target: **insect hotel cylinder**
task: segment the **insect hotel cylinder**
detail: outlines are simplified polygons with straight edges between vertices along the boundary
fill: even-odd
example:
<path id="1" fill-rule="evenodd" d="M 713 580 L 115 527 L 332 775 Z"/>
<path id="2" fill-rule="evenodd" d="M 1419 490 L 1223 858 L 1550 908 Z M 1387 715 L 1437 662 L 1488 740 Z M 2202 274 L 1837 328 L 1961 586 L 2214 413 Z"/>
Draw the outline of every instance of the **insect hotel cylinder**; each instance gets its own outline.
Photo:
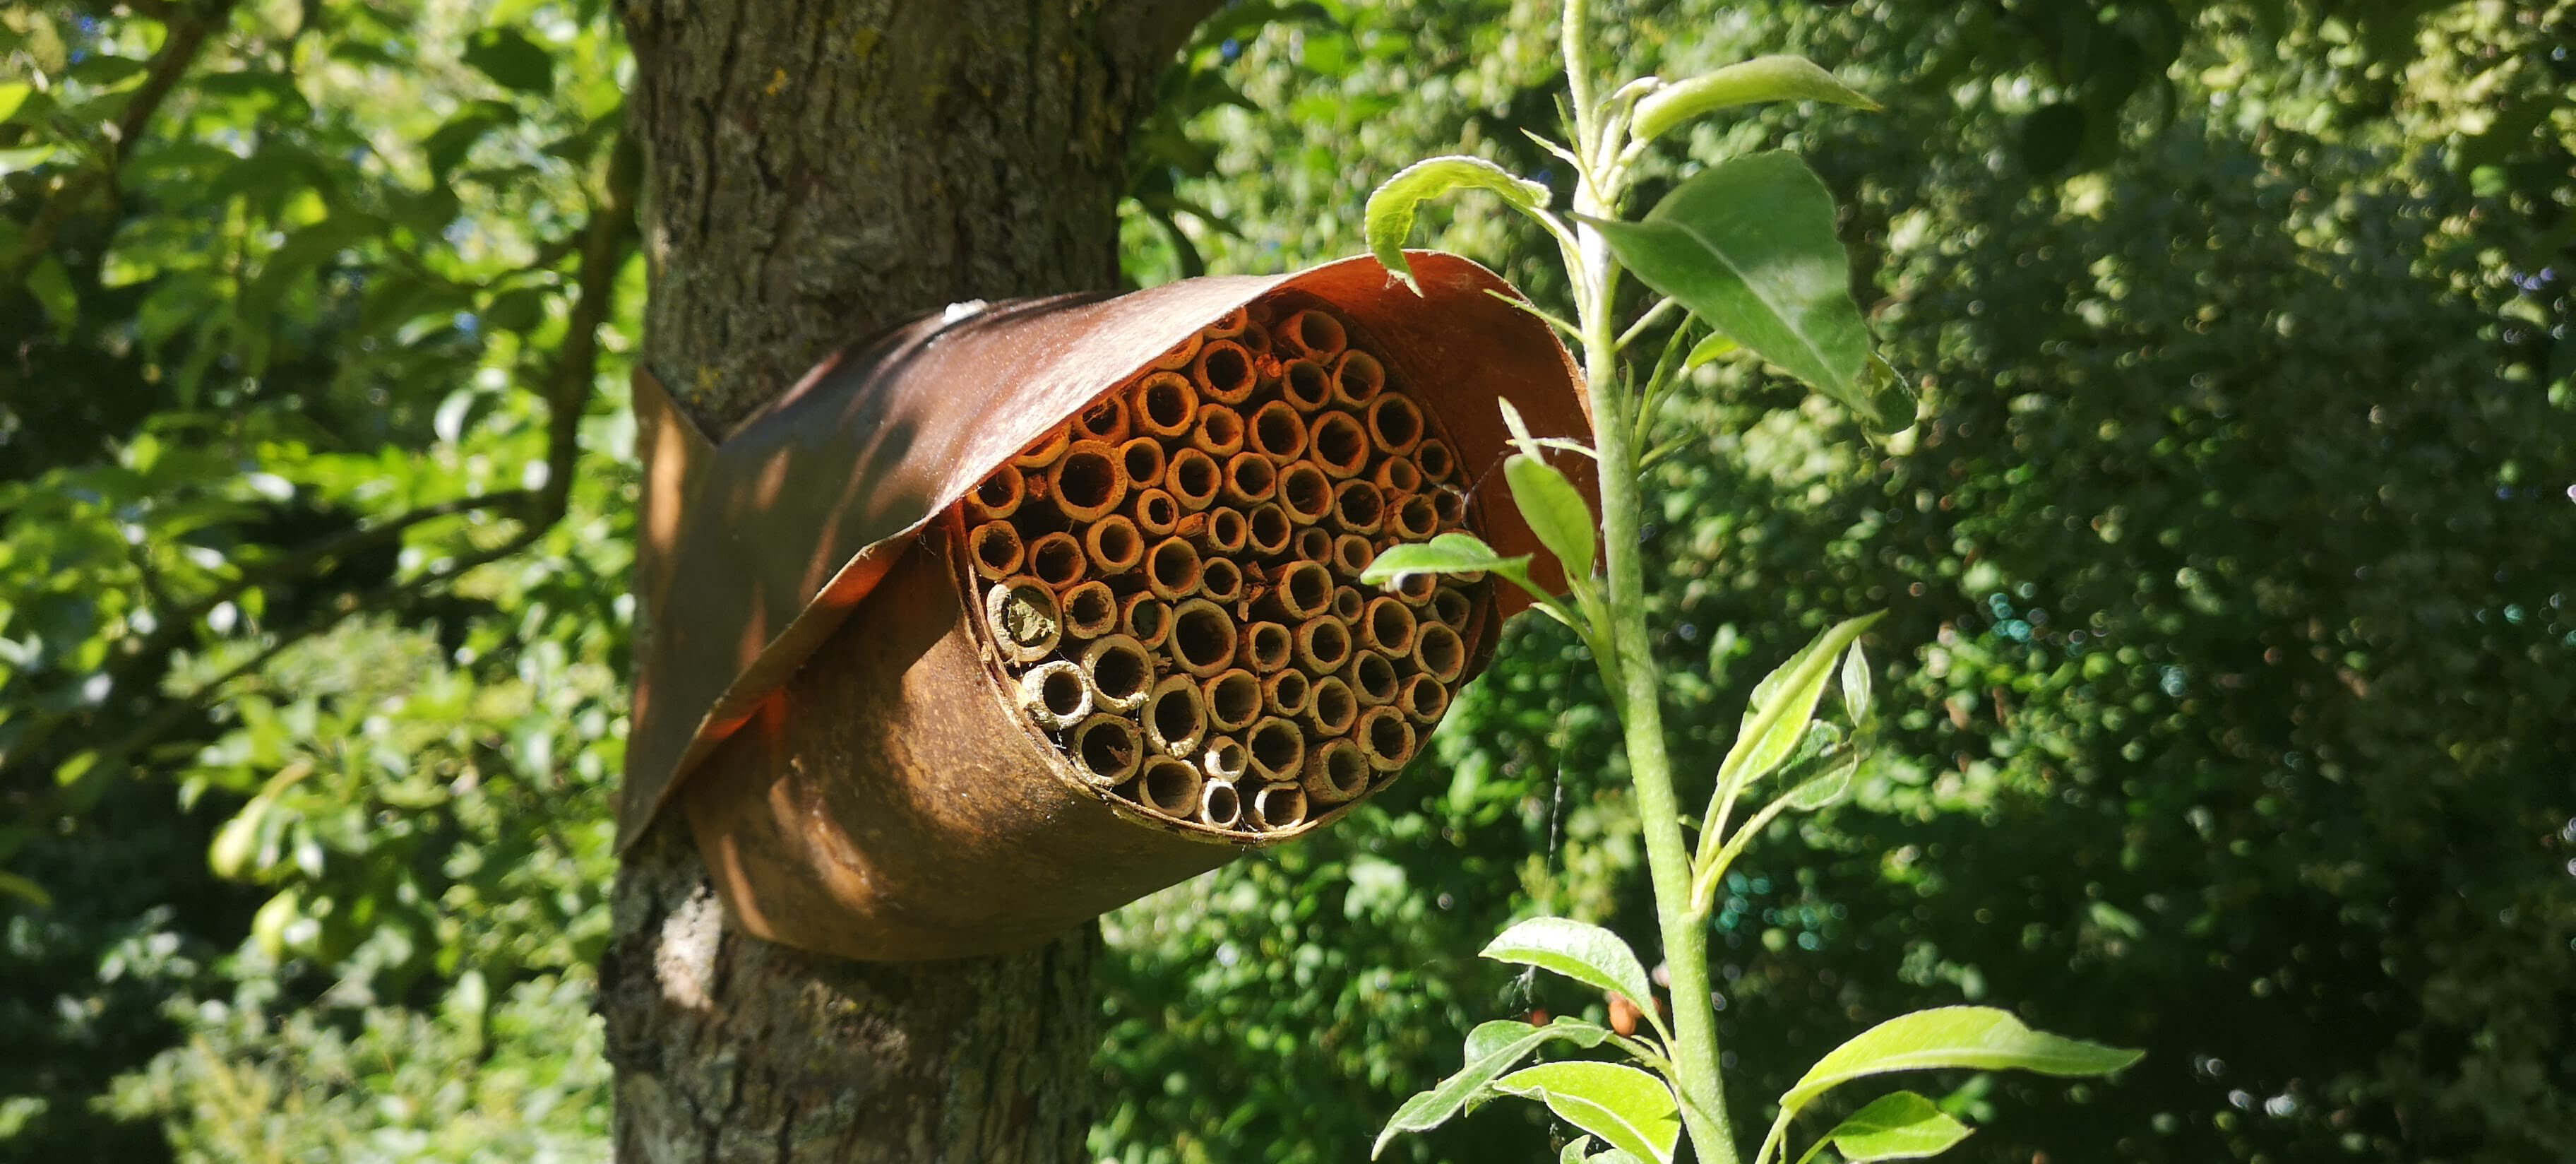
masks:
<path id="1" fill-rule="evenodd" d="M 1536 547 L 1491 470 L 1508 451 L 1495 399 L 1510 399 L 1541 436 L 1586 437 L 1581 393 L 1565 351 L 1503 281 L 1464 259 L 1417 253 L 1418 294 L 1363 258 L 1280 277 L 1196 279 L 1117 297 L 1077 296 L 949 310 L 838 354 L 718 443 L 693 429 L 649 373 L 637 377 L 647 490 L 639 571 L 641 665 L 620 814 L 621 849 L 662 811 L 682 812 L 735 923 L 759 937 L 858 960 L 905 960 L 990 954 L 1034 946 L 1104 911 L 1248 852 L 1324 828 L 1398 777 L 1492 648 L 1498 622 L 1527 601 L 1491 581 L 1414 577 L 1382 589 L 1359 578 L 1386 547 L 1463 529 L 1511 556 Z"/>

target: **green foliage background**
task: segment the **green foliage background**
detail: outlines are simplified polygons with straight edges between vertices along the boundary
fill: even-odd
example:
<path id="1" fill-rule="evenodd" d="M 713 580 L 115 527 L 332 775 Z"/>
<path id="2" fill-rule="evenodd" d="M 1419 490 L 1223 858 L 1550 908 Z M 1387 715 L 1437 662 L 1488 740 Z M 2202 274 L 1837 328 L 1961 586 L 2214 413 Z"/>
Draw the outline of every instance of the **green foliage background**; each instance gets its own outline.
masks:
<path id="1" fill-rule="evenodd" d="M 1896 364 L 1927 387 L 1918 429 L 1877 451 L 1833 408 L 1750 366 L 1716 366 L 1668 409 L 1654 553 L 1683 771 L 1713 771 L 1749 683 L 1830 618 L 1890 607 L 1870 642 L 1895 730 L 1854 804 L 1776 832 L 1730 880 L 1717 935 L 1738 1122 L 1841 1037 L 1906 1008 L 1967 1000 L 2015 1007 L 2046 1027 L 2151 1051 L 2116 1082 L 1940 1078 L 1977 1159 L 2530 1160 L 2576 1140 L 2576 622 L 2566 584 L 2576 557 L 2576 4 L 2552 3 L 1739 4 L 1682 0 L 1613 8 L 1606 58 L 1675 76 L 1760 51 L 1803 51 L 1863 84 L 1889 111 L 1776 109 L 1698 129 L 1697 151 L 1780 143 L 1807 153 L 1847 203 L 1857 292 Z M 632 451 L 621 383 L 642 297 L 613 14 L 521 0 L 503 4 L 17 6 L 0 19 L 0 900 L 0 1158 L 596 1158 L 608 1121 L 589 966 L 605 929 L 609 792 L 620 750 Z M 1546 911 L 1652 932 L 1609 720 L 1567 635 L 1523 625 L 1405 782 L 1329 835 L 1173 889 L 1112 916 L 1100 1156 L 1136 1162 L 1350 1159 L 1401 1097 L 1447 1071 L 1474 1020 L 1602 1004 L 1471 957 L 1510 918 Z M 1287 267 L 1352 252 L 1366 189 L 1421 154 L 1472 151 L 1566 190 L 1521 131 L 1551 120 L 1552 6 L 1478 3 L 1229 5 L 1174 72 L 1138 151 L 1126 233 L 1134 278 Z M 1553 294 L 1541 241 L 1495 206 L 1434 209 L 1438 240 Z M 1412 1160 L 1535 1158 L 1534 1113 L 1502 1106 L 1390 1150 Z"/>

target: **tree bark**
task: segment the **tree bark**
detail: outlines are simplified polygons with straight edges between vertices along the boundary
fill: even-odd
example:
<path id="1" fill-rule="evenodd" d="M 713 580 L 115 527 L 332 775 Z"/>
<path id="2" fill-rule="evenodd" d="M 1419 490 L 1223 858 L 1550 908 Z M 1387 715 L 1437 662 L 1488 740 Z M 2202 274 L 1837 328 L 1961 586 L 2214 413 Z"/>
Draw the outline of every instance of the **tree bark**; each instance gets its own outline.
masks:
<path id="1" fill-rule="evenodd" d="M 630 0 L 623 12 L 638 68 L 627 116 L 649 159 L 642 227 L 652 275 L 643 358 L 708 433 L 722 434 L 841 344 L 950 302 L 1109 287 L 1116 281 L 1116 217 L 1127 135 L 1172 54 L 1214 0 L 809 3 L 804 0 Z M 616 1149 L 625 1161 L 1077 1161 L 1092 1116 L 1095 1009 L 1090 982 L 1101 944 L 1092 925 L 1029 955 L 931 963 L 850 963 L 776 946 L 730 930 L 680 814 L 667 813 L 625 858 L 614 892 L 612 940 L 601 962 L 601 1004 L 616 1081 Z"/>

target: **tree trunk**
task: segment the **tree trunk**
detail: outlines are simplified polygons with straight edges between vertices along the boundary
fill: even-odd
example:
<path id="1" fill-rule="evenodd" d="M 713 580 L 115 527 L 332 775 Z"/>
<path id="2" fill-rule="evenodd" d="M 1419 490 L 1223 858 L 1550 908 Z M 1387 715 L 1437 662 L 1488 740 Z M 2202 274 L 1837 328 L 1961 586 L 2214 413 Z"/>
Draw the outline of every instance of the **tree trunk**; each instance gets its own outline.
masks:
<path id="1" fill-rule="evenodd" d="M 643 358 L 706 431 L 720 435 L 838 346 L 947 302 L 1110 287 L 1116 278 L 1116 215 L 1127 135 L 1169 58 L 1213 0 L 1160 0 L 809 4 L 774 0 L 631 0 L 624 12 L 638 67 L 628 118 L 650 161 L 642 224 L 652 275 Z M 612 939 L 601 963 L 601 1001 L 616 1078 L 616 1144 L 622 1160 L 891 1161 L 1077 1161 L 1093 1111 L 1095 926 L 1018 957 L 911 964 L 843 962 L 772 945 L 730 930 L 679 813 L 667 813 L 625 858 L 614 893 Z"/>

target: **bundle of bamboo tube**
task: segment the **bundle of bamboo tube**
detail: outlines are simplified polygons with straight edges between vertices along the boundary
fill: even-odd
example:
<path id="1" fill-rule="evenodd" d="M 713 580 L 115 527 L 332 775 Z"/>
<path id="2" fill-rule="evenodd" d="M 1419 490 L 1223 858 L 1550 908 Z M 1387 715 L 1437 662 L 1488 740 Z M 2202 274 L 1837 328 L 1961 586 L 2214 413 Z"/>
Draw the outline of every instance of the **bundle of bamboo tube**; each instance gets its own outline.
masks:
<path id="1" fill-rule="evenodd" d="M 1358 576 L 1382 549 L 1465 527 L 1470 510 L 1455 455 L 1436 422 L 1332 311 L 1266 299 L 1231 313 L 1112 389 L 992 473 L 960 503 L 981 623 L 1022 708 L 1086 780 L 1153 814 L 1203 827 L 1252 835 L 1290 831 L 1385 784 L 1413 757 L 1460 684 L 1490 599 L 1486 579 L 1414 577 L 1391 589 L 1361 586 Z"/>

